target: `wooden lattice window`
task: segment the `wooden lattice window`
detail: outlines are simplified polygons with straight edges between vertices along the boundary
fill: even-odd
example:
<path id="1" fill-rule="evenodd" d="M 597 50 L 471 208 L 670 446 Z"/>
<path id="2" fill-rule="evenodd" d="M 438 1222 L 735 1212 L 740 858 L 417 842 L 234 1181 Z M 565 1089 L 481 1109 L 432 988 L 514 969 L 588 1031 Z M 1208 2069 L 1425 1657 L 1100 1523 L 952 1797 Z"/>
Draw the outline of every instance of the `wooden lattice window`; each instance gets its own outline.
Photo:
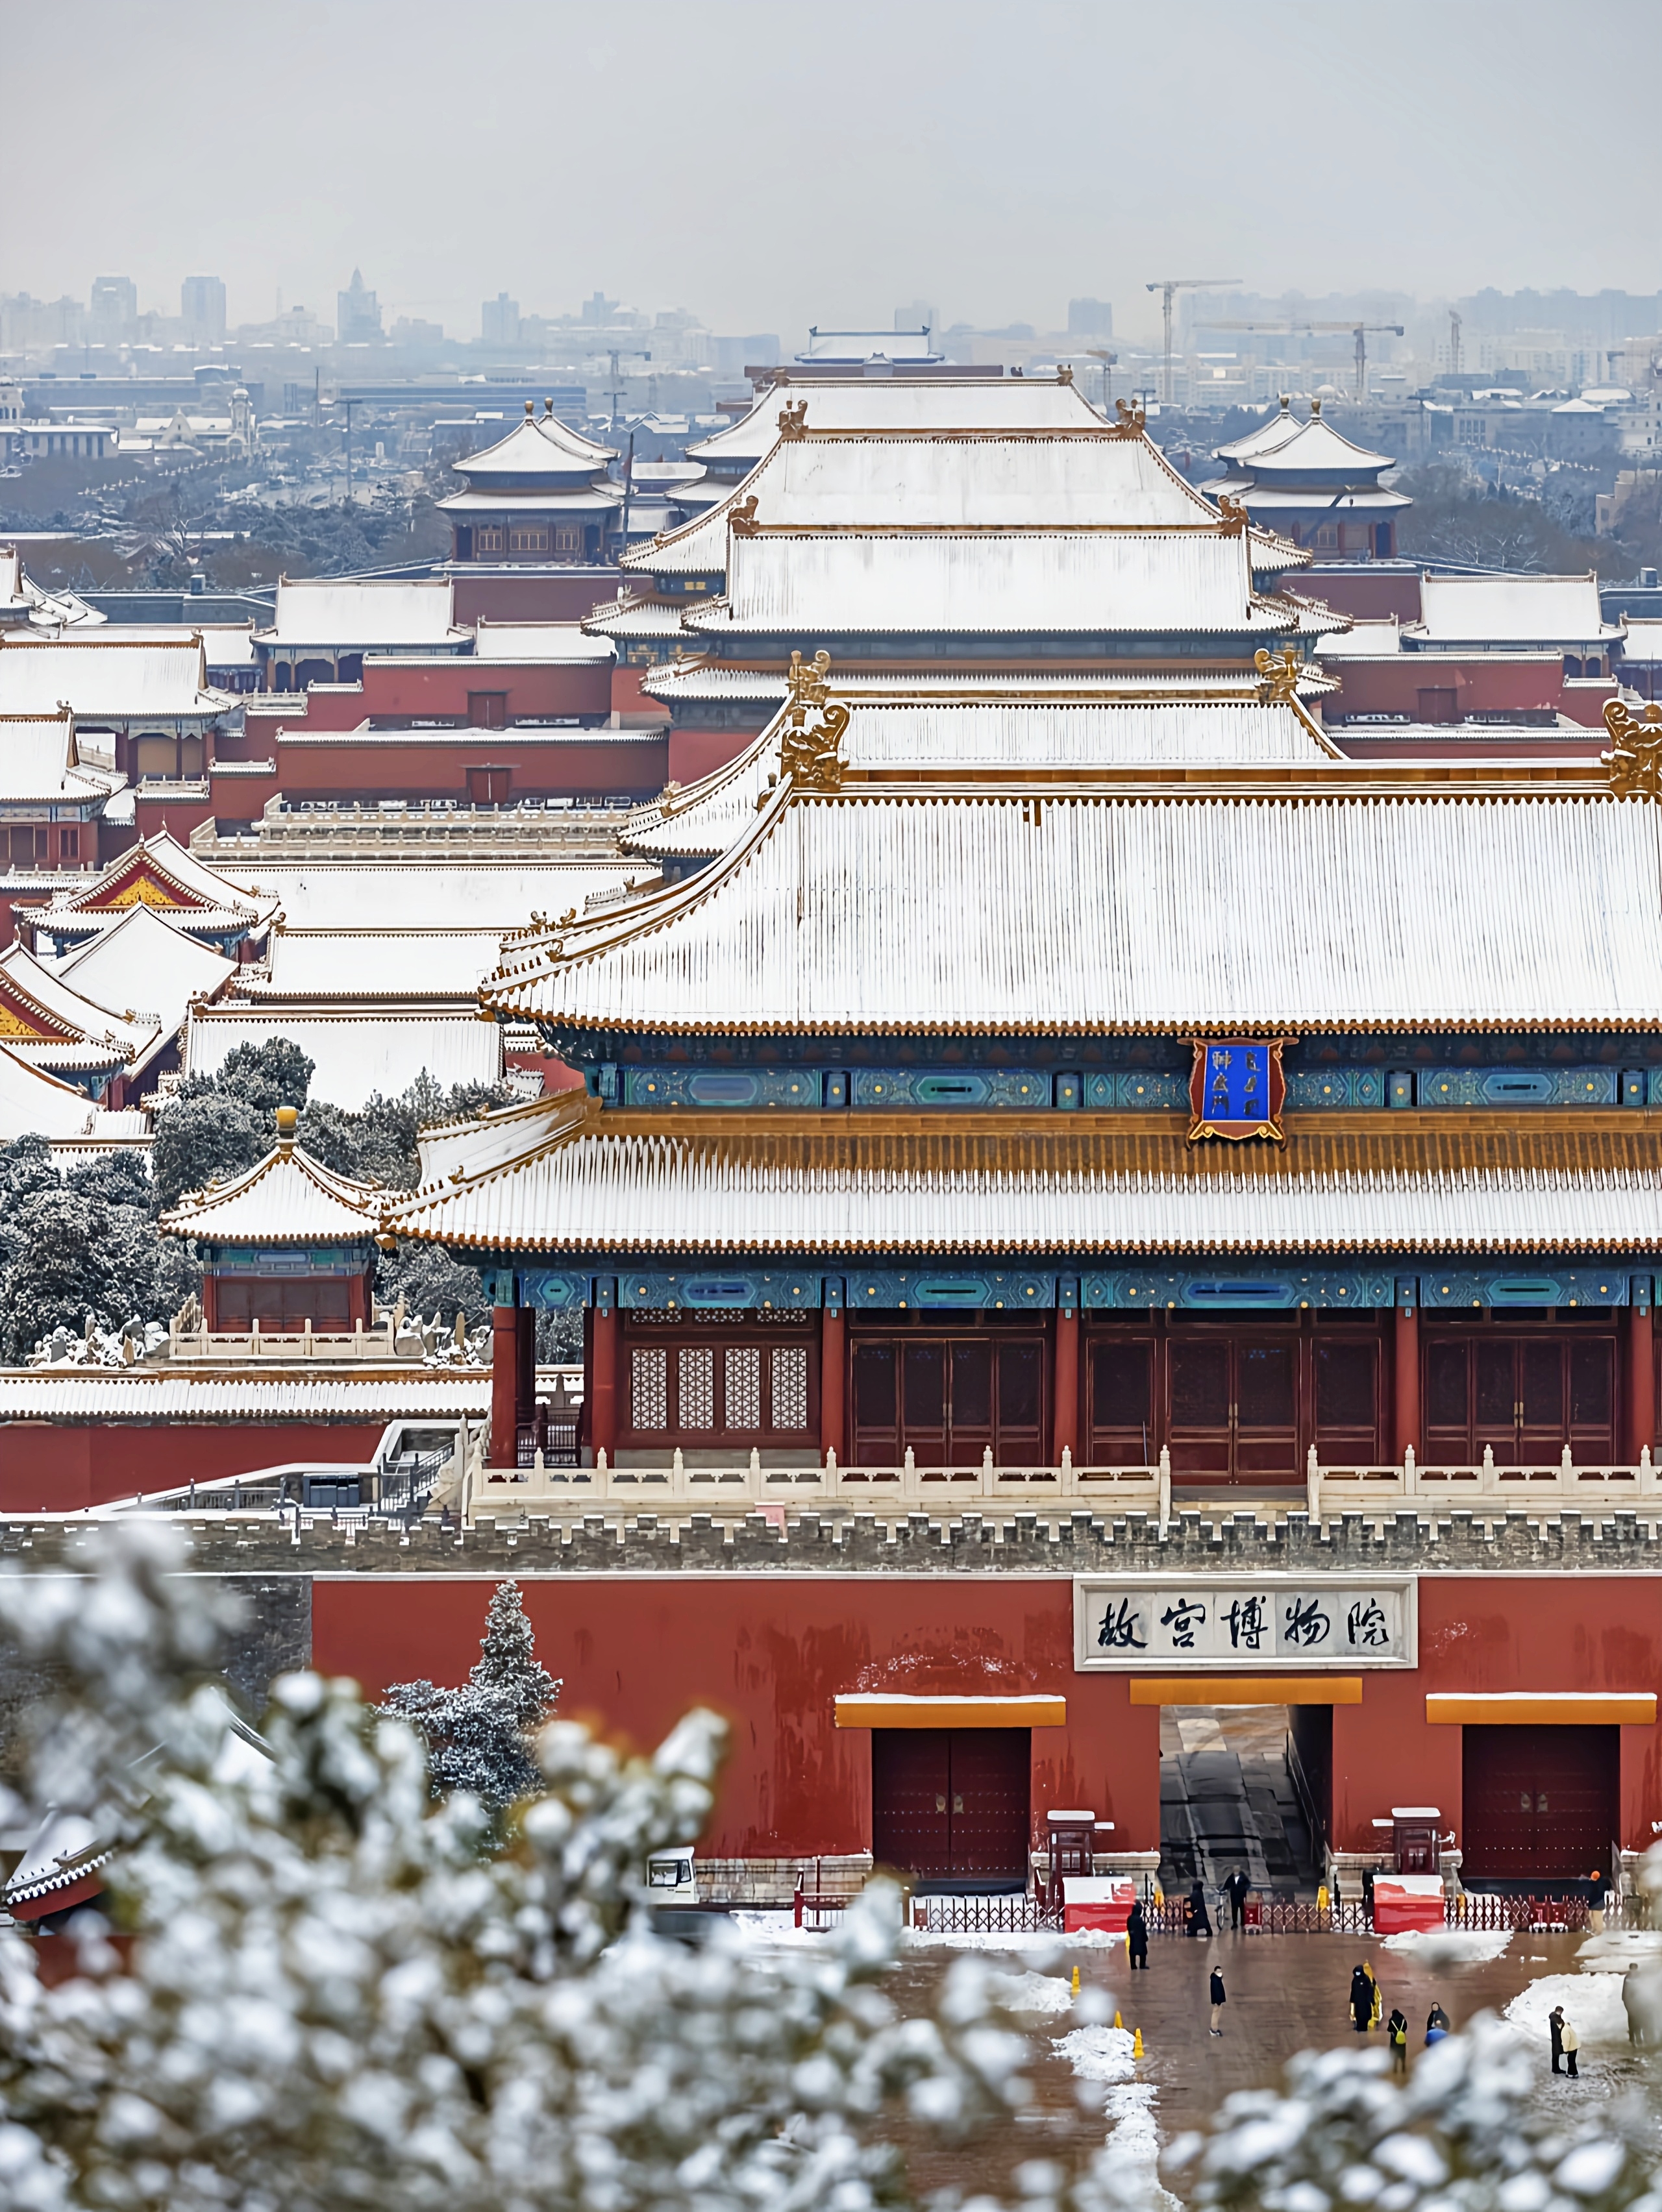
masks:
<path id="1" fill-rule="evenodd" d="M 758 1431 L 763 1426 L 761 1404 L 761 1353 L 758 1346 L 728 1347 L 725 1354 L 726 1427 L 731 1430 Z"/>
<path id="2" fill-rule="evenodd" d="M 715 1426 L 715 1363 L 713 1348 L 706 1346 L 681 1347 L 679 1356 L 679 1427 L 683 1430 L 710 1430 Z"/>
<path id="3" fill-rule="evenodd" d="M 808 1426 L 808 1354 L 805 1346 L 776 1346 L 771 1348 L 771 1370 L 772 1427 L 777 1431 L 803 1431 Z"/>
<path id="4" fill-rule="evenodd" d="M 662 1347 L 639 1347 L 633 1349 L 631 1364 L 631 1425 L 638 1431 L 666 1430 L 668 1426 L 667 1387 L 667 1352 Z"/>

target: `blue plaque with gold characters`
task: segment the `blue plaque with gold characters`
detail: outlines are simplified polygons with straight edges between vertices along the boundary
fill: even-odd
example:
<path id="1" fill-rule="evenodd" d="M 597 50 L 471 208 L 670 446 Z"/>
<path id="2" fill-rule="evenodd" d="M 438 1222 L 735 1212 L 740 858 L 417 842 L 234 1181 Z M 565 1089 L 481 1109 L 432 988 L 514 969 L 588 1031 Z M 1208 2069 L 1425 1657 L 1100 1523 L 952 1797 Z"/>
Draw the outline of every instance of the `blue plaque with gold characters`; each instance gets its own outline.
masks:
<path id="1" fill-rule="evenodd" d="M 1188 1137 L 1191 1144 L 1204 1139 L 1286 1140 L 1281 1121 L 1286 1085 L 1281 1060 L 1284 1040 L 1196 1039 L 1190 1081 L 1191 1127 Z"/>

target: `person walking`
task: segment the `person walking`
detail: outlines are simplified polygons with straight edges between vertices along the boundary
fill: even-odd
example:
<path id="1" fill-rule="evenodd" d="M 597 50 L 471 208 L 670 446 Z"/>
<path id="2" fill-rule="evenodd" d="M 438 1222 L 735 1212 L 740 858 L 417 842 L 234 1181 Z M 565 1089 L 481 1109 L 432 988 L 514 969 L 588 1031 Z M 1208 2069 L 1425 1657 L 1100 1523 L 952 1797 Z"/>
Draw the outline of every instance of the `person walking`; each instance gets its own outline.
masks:
<path id="1" fill-rule="evenodd" d="M 1407 2070 L 1409 2025 L 1407 2019 L 1399 2008 L 1394 2006 L 1387 2023 L 1387 2033 L 1391 2055 L 1392 2072 L 1406 2075 Z"/>
<path id="2" fill-rule="evenodd" d="M 1560 2029 L 1560 2042 L 1568 2075 L 1571 2079 L 1579 2079 L 1578 2069 L 1579 2035 L 1571 2020 L 1562 2017 Z"/>
<path id="3" fill-rule="evenodd" d="M 1132 1905 L 1128 1920 L 1126 1936 L 1129 1966 L 1130 1970 L 1148 1970 L 1148 1930 L 1142 1902 L 1139 1899 Z"/>
<path id="4" fill-rule="evenodd" d="M 1555 2005 L 1549 2014 L 1548 2021 L 1552 2073 L 1556 2075 L 1562 2072 L 1561 2063 L 1563 2050 L 1562 2039 L 1564 2016 L 1562 2006 Z"/>
<path id="5" fill-rule="evenodd" d="M 1213 1933 L 1202 1883 L 1197 1879 L 1192 1885 L 1187 1909 L 1186 1933 L 1189 1936 L 1210 1938 Z"/>
<path id="6" fill-rule="evenodd" d="M 1353 1971 L 1348 2006 L 1357 2033 L 1367 2033 L 1372 2023 L 1374 1993 L 1374 1986 L 1364 1966 L 1359 1963 Z"/>
<path id="7" fill-rule="evenodd" d="M 1373 1990 L 1373 1999 L 1368 2023 L 1370 2029 L 1379 2027 L 1383 2008 L 1382 1995 L 1370 1962 L 1364 1961 L 1363 1970 Z"/>
<path id="8" fill-rule="evenodd" d="M 1434 2002 L 1427 2017 L 1425 2040 L 1428 2046 L 1446 2039 L 1450 2032 L 1449 2018 L 1440 2002 Z"/>
<path id="9" fill-rule="evenodd" d="M 1227 1997 L 1223 1976 L 1220 1968 L 1215 1966 L 1211 1971 L 1209 1983 L 1210 2023 L 1209 2034 L 1221 2037 L 1223 2032 L 1221 2024 L 1222 2011 Z"/>
<path id="10" fill-rule="evenodd" d="M 1224 1887 L 1230 1902 L 1232 1929 L 1239 1930 L 1244 1925 L 1244 1906 L 1251 1887 L 1249 1876 L 1243 1869 L 1238 1868 L 1231 1874 Z"/>

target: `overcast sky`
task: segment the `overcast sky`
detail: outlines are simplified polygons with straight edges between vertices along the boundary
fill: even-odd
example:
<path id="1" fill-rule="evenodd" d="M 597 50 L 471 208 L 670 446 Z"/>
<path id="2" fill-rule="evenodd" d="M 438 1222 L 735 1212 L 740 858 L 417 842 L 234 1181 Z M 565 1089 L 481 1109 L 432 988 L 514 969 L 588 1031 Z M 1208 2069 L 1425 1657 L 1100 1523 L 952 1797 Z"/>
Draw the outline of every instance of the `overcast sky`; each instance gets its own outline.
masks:
<path id="1" fill-rule="evenodd" d="M 807 326 L 887 326 L 897 306 L 922 297 L 949 323 L 1062 325 L 1073 295 L 1110 298 L 1122 337 L 1157 327 L 1145 279 L 1235 276 L 1267 293 L 1392 287 L 1433 297 L 1492 286 L 1656 290 L 1662 265 L 1645 110 L 1662 52 L 1657 0 L 1288 0 L 1258 9 L 1224 0 L 1068 5 L 1046 0 L 282 0 L 265 9 L 134 0 L 0 0 L 0 126 L 10 217 L 0 229 L 0 291 L 84 297 L 95 275 L 132 275 L 143 306 L 177 313 L 181 275 L 222 274 L 233 324 L 302 302 L 332 322 L 335 293 L 358 263 L 386 312 L 439 319 L 454 335 L 478 336 L 479 301 L 506 289 L 529 313 L 568 312 L 596 287 L 645 310 L 685 305 L 720 333 L 776 332 L 793 347 Z"/>

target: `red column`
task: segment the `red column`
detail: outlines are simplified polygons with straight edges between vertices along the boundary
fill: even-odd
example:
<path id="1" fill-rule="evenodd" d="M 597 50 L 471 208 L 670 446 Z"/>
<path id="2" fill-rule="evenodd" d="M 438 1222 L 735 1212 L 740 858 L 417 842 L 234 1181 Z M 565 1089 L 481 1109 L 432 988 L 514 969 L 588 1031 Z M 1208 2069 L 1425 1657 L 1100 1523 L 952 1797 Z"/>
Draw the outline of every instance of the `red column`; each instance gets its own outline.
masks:
<path id="1" fill-rule="evenodd" d="M 1394 1454 L 1399 1462 L 1409 1448 L 1421 1454 L 1421 1382 L 1418 1304 L 1397 1304 L 1395 1312 L 1394 1404 L 1395 1415 Z"/>
<path id="2" fill-rule="evenodd" d="M 1079 1325 L 1077 1310 L 1070 1308 L 1057 1310 L 1053 1395 L 1052 1463 L 1060 1468 L 1064 1449 L 1075 1459 L 1078 1450 L 1079 1370 Z"/>
<path id="3" fill-rule="evenodd" d="M 618 1381 L 619 1316 L 614 1305 L 598 1306 L 594 1312 L 591 1361 L 592 1410 L 589 1424 L 590 1443 L 597 1456 L 602 1448 L 607 1455 L 608 1466 L 615 1462 L 618 1425 Z"/>
<path id="4" fill-rule="evenodd" d="M 1653 1313 L 1649 1305 L 1635 1304 L 1629 1308 L 1627 1399 L 1627 1459 L 1636 1465 L 1645 1447 L 1654 1449 L 1656 1411 Z"/>
<path id="5" fill-rule="evenodd" d="M 517 1452 L 516 1425 L 518 1395 L 518 1308 L 512 1306 L 496 1306 L 492 1309 L 492 1376 L 490 1464 L 493 1468 L 514 1468 Z"/>
<path id="6" fill-rule="evenodd" d="M 845 1463 L 846 1331 L 843 1310 L 827 1307 L 822 1310 L 819 1390 L 819 1438 L 822 1463 L 826 1453 L 834 1453 L 839 1466 Z"/>

